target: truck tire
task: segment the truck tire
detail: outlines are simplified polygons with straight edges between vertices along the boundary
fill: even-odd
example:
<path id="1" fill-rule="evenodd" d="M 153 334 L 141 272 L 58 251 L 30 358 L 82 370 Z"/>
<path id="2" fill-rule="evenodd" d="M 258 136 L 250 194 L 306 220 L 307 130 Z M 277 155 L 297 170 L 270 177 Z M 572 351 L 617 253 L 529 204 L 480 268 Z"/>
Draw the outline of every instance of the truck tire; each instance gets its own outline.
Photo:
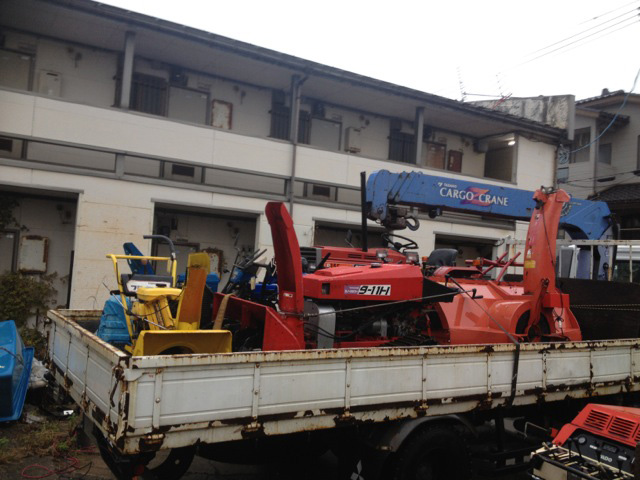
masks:
<path id="1" fill-rule="evenodd" d="M 154 454 L 144 454 L 136 456 L 123 456 L 112 449 L 99 431 L 94 430 L 94 434 L 100 455 L 115 477 L 119 480 L 130 480 L 137 477 L 144 470 L 144 478 L 155 480 L 177 480 L 187 472 L 196 453 L 196 447 L 192 446 L 172 449 L 161 458 L 153 462 Z"/>
<path id="2" fill-rule="evenodd" d="M 145 474 L 151 478 L 158 480 L 176 480 L 182 477 L 188 471 L 196 452 L 196 447 L 182 447 L 171 449 L 169 453 L 162 460 L 159 464 L 148 464 L 145 470 Z"/>
<path id="3" fill-rule="evenodd" d="M 470 461 L 468 449 L 464 441 L 451 425 L 438 425 L 423 429 L 410 436 L 400 448 L 394 461 L 393 474 L 393 480 L 467 480 L 470 476 Z"/>

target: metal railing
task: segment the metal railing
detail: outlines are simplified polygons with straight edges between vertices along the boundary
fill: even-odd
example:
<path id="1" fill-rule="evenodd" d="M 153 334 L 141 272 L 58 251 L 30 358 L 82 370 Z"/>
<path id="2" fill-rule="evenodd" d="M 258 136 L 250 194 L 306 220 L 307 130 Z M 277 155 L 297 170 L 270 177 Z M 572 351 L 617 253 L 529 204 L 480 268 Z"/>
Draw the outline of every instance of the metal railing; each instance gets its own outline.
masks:
<path id="1" fill-rule="evenodd" d="M 622 264 L 628 260 L 628 282 L 634 282 L 634 266 L 636 271 L 635 281 L 640 283 L 640 240 L 583 240 L 561 239 L 556 242 L 557 247 L 568 246 L 572 246 L 582 250 L 588 250 L 589 268 L 589 277 L 594 279 L 595 260 L 597 257 L 596 253 L 604 254 L 610 259 L 607 275 L 608 280 L 615 279 L 616 268 L 620 268 Z M 505 238 L 502 244 L 509 250 L 509 258 L 520 252 L 524 255 L 525 240 L 519 240 L 511 238 Z M 561 249 L 557 249 L 559 255 Z M 626 252 L 628 252 L 628 258 L 626 258 Z M 601 252 L 596 252 L 597 248 Z"/>

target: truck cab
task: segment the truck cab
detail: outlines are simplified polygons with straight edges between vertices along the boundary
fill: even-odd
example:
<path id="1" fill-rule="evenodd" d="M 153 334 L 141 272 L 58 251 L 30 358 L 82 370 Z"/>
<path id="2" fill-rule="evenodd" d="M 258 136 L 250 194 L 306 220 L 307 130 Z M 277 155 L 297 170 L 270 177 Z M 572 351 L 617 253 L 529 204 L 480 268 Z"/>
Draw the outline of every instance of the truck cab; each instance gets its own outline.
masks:
<path id="1" fill-rule="evenodd" d="M 630 282 L 640 283 L 640 245 L 626 246 L 622 245 L 617 247 L 617 251 L 614 264 L 613 273 L 613 280 L 623 282 Z"/>

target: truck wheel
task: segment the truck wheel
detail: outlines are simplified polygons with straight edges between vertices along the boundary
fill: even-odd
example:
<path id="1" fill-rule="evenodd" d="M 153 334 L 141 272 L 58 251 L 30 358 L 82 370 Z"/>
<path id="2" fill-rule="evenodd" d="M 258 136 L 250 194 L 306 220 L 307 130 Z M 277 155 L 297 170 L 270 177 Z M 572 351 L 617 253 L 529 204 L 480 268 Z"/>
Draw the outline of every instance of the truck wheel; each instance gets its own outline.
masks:
<path id="1" fill-rule="evenodd" d="M 394 463 L 395 464 L 393 480 L 467 480 L 470 476 L 470 460 L 468 451 L 464 441 L 454 430 L 451 426 L 445 426 L 441 425 L 423 429 L 408 438 L 398 452 Z"/>
<path id="2" fill-rule="evenodd" d="M 183 476 L 188 470 L 195 455 L 196 447 L 185 447 L 172 449 L 160 459 L 151 454 L 144 454 L 135 456 L 124 456 L 113 450 L 99 431 L 94 430 L 94 434 L 102 459 L 118 480 L 130 480 L 144 472 L 145 478 L 156 480 L 176 480 Z"/>
<path id="3" fill-rule="evenodd" d="M 182 447 L 180 448 L 173 448 L 159 464 L 154 463 L 153 460 L 147 466 L 145 473 L 151 474 L 151 478 L 159 480 L 173 480 L 178 479 L 184 475 L 188 470 L 193 460 L 196 451 L 196 447 Z"/>

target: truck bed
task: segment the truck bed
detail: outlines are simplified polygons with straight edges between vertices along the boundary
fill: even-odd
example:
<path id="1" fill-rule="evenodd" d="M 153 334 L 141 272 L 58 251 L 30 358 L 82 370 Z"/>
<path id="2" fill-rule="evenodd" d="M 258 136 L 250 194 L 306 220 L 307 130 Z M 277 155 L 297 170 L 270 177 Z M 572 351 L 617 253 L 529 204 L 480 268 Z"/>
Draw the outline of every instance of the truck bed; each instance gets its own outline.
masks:
<path id="1" fill-rule="evenodd" d="M 124 454 L 178 447 L 200 443 L 212 443 L 330 428 L 360 422 L 379 422 L 411 417 L 462 413 L 507 404 L 522 405 L 640 390 L 640 339 L 585 342 L 522 344 L 520 349 L 517 387 L 511 399 L 515 346 L 510 344 L 398 348 L 377 348 L 132 357 L 96 337 L 91 331 L 100 315 L 100 311 L 78 310 L 48 311 L 48 320 L 44 328 L 47 337 L 50 367 L 59 383 L 110 441 Z"/>

